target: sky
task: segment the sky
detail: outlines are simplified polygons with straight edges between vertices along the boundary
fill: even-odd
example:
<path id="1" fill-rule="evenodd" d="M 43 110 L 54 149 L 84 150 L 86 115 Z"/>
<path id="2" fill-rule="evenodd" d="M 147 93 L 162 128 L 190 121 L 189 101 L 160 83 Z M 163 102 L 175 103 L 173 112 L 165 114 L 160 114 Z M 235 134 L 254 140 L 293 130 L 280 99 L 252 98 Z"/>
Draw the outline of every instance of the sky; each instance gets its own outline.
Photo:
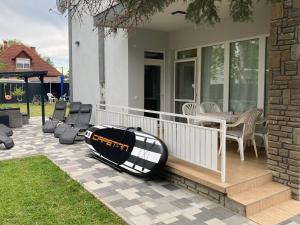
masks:
<path id="1" fill-rule="evenodd" d="M 67 17 L 58 13 L 56 9 L 56 0 L 1 0 L 0 11 L 0 41 L 8 39 L 16 39 L 21 41 L 30 46 L 36 47 L 38 52 L 51 58 L 56 67 L 61 67 L 68 68 L 68 24 Z M 49 11 L 50 7 L 54 10 Z"/>

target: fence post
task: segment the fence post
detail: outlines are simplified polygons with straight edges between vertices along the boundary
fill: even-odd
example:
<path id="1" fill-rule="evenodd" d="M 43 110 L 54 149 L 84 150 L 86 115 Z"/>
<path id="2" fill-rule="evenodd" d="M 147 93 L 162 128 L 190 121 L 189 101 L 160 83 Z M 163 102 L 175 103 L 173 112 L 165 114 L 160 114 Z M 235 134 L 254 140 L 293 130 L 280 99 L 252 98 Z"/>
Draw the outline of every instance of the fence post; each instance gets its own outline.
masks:
<path id="1" fill-rule="evenodd" d="M 226 180 L 226 121 L 224 121 L 220 124 L 221 130 L 221 137 L 220 141 L 221 153 L 221 182 L 225 182 Z"/>

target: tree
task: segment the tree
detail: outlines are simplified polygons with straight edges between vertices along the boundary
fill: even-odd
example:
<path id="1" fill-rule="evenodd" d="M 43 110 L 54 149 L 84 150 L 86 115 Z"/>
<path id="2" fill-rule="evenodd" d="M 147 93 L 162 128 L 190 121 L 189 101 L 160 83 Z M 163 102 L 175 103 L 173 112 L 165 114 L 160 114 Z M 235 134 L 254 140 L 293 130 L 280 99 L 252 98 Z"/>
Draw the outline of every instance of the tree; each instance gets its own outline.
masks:
<path id="1" fill-rule="evenodd" d="M 4 68 L 5 68 L 6 64 L 2 62 L 1 61 L 0 59 L 0 70 Z"/>
<path id="2" fill-rule="evenodd" d="M 44 61 L 53 66 L 54 66 L 54 63 L 50 57 L 48 56 L 43 55 L 39 54 L 39 55 Z"/>
<path id="3" fill-rule="evenodd" d="M 18 45 L 23 45 L 28 46 L 21 41 L 17 39 L 7 39 L 9 40 L 4 40 L 2 41 L 7 43 L 7 46 Z M 0 47 L 3 47 L 4 43 L 0 45 Z"/>
<path id="4" fill-rule="evenodd" d="M 98 25 L 105 27 L 110 27 L 109 32 L 113 32 L 120 27 L 129 29 L 129 30 L 149 21 L 154 14 L 161 12 L 172 3 L 177 2 L 177 0 L 88 0 L 90 1 L 82 0 L 60 0 L 61 6 L 69 10 L 71 17 L 76 17 L 81 18 L 85 13 L 95 17 L 101 13 L 101 17 L 98 17 Z M 182 0 L 188 3 L 185 17 L 187 21 L 197 24 L 208 24 L 213 25 L 220 22 L 221 20 L 218 13 L 218 5 L 221 4 L 222 0 L 191 0 L 193 1 Z M 259 0 L 230 0 L 229 9 L 230 15 L 235 22 L 248 22 L 252 20 L 253 12 L 253 2 Z M 283 0 L 263 0 L 268 3 L 281 1 Z"/>

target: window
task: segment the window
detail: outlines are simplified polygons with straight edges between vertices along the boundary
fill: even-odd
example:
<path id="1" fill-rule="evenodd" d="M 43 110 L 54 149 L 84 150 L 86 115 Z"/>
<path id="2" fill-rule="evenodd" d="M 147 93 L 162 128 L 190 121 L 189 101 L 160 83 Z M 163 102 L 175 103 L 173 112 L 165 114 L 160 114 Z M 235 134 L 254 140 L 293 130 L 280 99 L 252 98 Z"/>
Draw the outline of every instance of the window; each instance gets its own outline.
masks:
<path id="1" fill-rule="evenodd" d="M 203 102 L 208 101 L 217 103 L 222 110 L 223 106 L 224 78 L 224 45 L 216 45 L 202 48 L 202 63 L 201 80 L 202 78 L 201 85 L 201 101 Z"/>
<path id="2" fill-rule="evenodd" d="M 16 69 L 30 69 L 30 59 L 26 58 L 17 58 L 16 61 Z"/>
<path id="3" fill-rule="evenodd" d="M 197 49 L 190 49 L 188 50 L 178 51 L 177 54 L 177 58 L 178 60 L 182 59 L 193 58 L 197 57 Z"/>
<path id="4" fill-rule="evenodd" d="M 235 112 L 243 112 L 253 107 L 257 107 L 258 80 L 258 67 L 259 45 L 259 39 L 253 39 L 255 40 L 250 40 L 235 42 L 230 43 L 230 65 L 229 96 L 229 110 Z"/>
<path id="5" fill-rule="evenodd" d="M 195 61 L 188 61 L 184 62 L 177 62 L 176 64 L 175 79 L 175 99 L 180 100 L 194 100 L 194 89 L 195 65 Z"/>
<path id="6" fill-rule="evenodd" d="M 269 53 L 269 38 L 266 38 L 266 52 L 265 69 L 265 85 L 264 102 L 264 110 L 265 116 L 268 113 L 269 109 L 268 103 L 269 101 L 269 89 L 268 91 L 269 85 L 269 60 L 270 62 Z"/>
<path id="7" fill-rule="evenodd" d="M 144 58 L 147 59 L 156 59 L 163 60 L 164 58 L 164 53 L 160 52 L 156 52 L 146 51 L 144 53 Z"/>

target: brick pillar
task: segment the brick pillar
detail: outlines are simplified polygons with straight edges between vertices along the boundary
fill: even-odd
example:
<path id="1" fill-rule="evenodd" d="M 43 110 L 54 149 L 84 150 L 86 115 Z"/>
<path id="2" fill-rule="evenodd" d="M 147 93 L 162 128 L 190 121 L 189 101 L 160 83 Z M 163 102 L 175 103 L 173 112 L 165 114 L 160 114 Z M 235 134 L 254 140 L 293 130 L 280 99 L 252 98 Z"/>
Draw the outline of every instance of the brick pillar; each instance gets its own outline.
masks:
<path id="1" fill-rule="evenodd" d="M 270 55 L 269 100 L 269 105 L 270 109 L 269 116 L 269 152 L 268 167 L 272 170 L 274 180 L 289 186 L 292 188 L 293 196 L 294 199 L 300 200 L 300 0 L 284 0 L 280 3 L 274 3 L 272 6 L 272 15 L 270 39 L 271 51 Z"/>

